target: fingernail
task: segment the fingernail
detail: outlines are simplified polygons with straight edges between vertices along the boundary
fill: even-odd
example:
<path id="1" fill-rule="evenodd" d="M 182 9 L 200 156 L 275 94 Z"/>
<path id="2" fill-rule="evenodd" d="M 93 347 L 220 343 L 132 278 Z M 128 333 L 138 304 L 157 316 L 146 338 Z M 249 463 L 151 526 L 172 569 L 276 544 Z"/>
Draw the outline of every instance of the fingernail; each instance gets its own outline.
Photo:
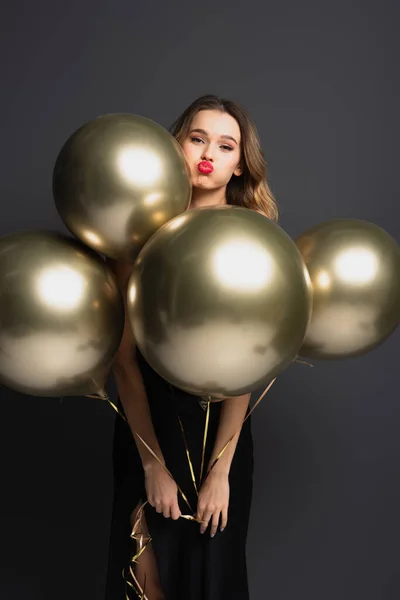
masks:
<path id="1" fill-rule="evenodd" d="M 205 530 L 200 530 L 200 533 L 203 534 Z"/>
<path id="2" fill-rule="evenodd" d="M 216 534 L 211 534 L 210 538 L 211 537 L 212 539 L 215 535 Z"/>
<path id="3" fill-rule="evenodd" d="M 221 534 L 223 532 L 225 528 L 221 528 L 220 530 Z"/>

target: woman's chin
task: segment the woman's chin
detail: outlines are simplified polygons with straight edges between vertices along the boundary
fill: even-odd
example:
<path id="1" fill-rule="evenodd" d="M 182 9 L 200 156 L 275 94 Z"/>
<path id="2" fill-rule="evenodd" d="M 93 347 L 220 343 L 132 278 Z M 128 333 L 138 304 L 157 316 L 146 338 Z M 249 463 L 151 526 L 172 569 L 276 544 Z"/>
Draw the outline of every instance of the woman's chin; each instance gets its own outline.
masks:
<path id="1" fill-rule="evenodd" d="M 202 190 L 206 189 L 211 190 L 216 186 L 213 183 L 208 177 L 204 176 L 195 176 L 192 180 L 192 186 L 195 190 L 197 188 Z"/>

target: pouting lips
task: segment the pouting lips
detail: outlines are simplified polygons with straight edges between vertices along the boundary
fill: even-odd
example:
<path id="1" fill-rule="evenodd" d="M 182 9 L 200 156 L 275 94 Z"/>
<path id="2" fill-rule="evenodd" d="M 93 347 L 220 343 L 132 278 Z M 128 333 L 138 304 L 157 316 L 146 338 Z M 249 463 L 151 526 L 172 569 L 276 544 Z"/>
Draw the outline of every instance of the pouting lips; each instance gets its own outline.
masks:
<path id="1" fill-rule="evenodd" d="M 203 161 L 198 164 L 198 170 L 203 174 L 208 174 L 212 172 L 213 170 L 213 165 L 208 161 Z"/>

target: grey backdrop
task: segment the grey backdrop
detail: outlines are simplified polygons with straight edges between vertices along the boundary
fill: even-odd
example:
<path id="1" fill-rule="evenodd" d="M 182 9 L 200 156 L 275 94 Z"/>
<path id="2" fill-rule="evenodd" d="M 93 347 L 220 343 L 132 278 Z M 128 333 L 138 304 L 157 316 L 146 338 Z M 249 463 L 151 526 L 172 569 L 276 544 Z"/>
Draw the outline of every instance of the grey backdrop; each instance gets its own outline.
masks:
<path id="1" fill-rule="evenodd" d="M 398 177 L 399 143 L 399 3 L 392 0 L 325 1 L 269 0 L 262 2 L 163 2 L 82 0 L 29 2 L 15 0 L 3 9 L 1 53 L 2 103 L 1 112 L 1 186 L 0 235 L 19 229 L 42 227 L 65 231 L 51 200 L 51 177 L 54 160 L 65 139 L 82 123 L 106 112 L 136 112 L 167 126 L 198 94 L 215 93 L 243 102 L 256 121 L 269 164 L 271 183 L 280 205 L 282 227 L 293 237 L 311 225 L 333 217 L 353 217 L 371 220 L 400 240 Z M 394 600 L 400 597 L 399 541 L 400 461 L 399 335 L 397 331 L 384 345 L 362 358 L 333 362 L 314 361 L 314 368 L 294 364 L 280 377 L 269 396 L 254 413 L 255 485 L 248 554 L 252 600 Z M 1 562 L 0 597 L 5 600 L 35 599 L 102 600 L 112 500 L 111 455 L 114 413 L 108 405 L 86 398 L 53 399 L 29 397 L 2 387 L 1 392 Z"/>

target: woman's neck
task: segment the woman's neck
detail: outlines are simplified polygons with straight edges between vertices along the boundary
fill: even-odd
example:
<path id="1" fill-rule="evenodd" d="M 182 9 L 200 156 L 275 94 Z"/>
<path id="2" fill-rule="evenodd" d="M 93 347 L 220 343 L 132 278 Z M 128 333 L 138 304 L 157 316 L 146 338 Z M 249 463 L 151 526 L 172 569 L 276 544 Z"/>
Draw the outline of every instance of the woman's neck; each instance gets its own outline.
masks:
<path id="1" fill-rule="evenodd" d="M 226 205 L 226 189 L 224 186 L 223 188 L 211 190 L 206 190 L 199 188 L 193 188 L 190 207 L 191 209 L 200 208 L 208 206 L 221 205 Z"/>

